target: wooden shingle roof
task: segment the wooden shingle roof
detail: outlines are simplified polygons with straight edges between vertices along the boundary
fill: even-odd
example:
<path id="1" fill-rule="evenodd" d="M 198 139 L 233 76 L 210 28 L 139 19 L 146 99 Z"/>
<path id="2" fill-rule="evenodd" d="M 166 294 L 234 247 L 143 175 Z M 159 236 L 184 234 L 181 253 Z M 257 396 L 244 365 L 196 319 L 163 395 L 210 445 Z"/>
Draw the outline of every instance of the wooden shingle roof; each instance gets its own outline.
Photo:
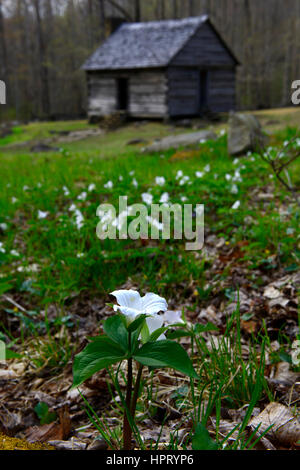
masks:
<path id="1" fill-rule="evenodd" d="M 200 26 L 209 21 L 208 16 L 205 15 L 200 17 L 195 17 L 178 20 L 157 21 L 140 23 L 125 23 L 100 46 L 85 63 L 82 68 L 87 71 L 98 70 L 112 70 L 129 69 L 167 66 L 170 62 L 196 32 Z M 224 47 L 225 46 L 238 64 L 238 62 L 224 42 L 222 40 Z"/>

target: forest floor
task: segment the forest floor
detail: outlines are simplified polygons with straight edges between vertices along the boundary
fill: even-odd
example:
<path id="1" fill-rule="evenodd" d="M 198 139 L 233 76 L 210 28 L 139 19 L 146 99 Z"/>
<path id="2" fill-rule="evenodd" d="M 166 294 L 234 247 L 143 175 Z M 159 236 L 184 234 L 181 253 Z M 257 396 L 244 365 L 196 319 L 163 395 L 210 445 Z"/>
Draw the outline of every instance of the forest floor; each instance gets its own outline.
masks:
<path id="1" fill-rule="evenodd" d="M 182 311 L 187 323 L 177 334 L 178 339 L 190 354 L 201 379 L 194 383 L 179 373 L 166 369 L 152 372 L 144 377 L 145 391 L 140 398 L 137 414 L 137 423 L 145 448 L 191 449 L 195 423 L 200 421 L 210 431 L 207 446 L 235 449 L 254 448 L 275 449 L 298 449 L 300 440 L 299 410 L 300 370 L 294 343 L 299 337 L 298 293 L 300 284 L 299 207 L 289 192 L 280 183 L 258 153 L 250 153 L 236 160 L 227 154 L 227 122 L 207 125 L 218 134 L 217 140 L 204 142 L 196 147 L 149 154 L 141 152 L 146 143 L 171 134 L 192 131 L 183 127 L 155 122 L 132 123 L 112 132 L 103 132 L 83 121 L 36 123 L 14 128 L 12 134 L 0 139 L 1 168 L 0 227 L 0 338 L 7 346 L 7 360 L 0 362 L 0 436 L 0 448 L 28 447 L 30 442 L 51 444 L 58 449 L 105 448 L 105 442 L 99 438 L 99 427 L 87 414 L 84 396 L 96 414 L 114 433 L 113 445 L 118 449 L 121 434 L 122 422 L 118 401 L 107 372 L 97 374 L 78 389 L 71 389 L 73 357 L 87 344 L 87 338 L 101 333 L 101 322 L 112 314 L 110 291 L 117 289 L 136 289 L 143 293 L 155 292 L 167 299 L 170 310 Z M 100 241 L 96 236 L 97 206 L 108 202 L 118 208 L 119 196 L 128 196 L 128 204 L 141 203 L 147 194 L 155 204 L 165 199 L 173 203 L 205 204 L 205 245 L 201 251 L 185 251 L 185 241 L 115 240 Z M 269 153 L 286 152 L 290 142 L 299 134 L 300 112 L 297 108 L 255 112 L 270 136 Z M 300 184 L 300 159 L 289 167 L 289 176 L 296 187 Z M 55 146 L 54 151 L 39 152 L 35 145 Z M 93 132 L 78 141 L 78 132 Z M 294 141 L 292 152 L 300 146 L 299 139 Z M 77 139 L 70 139 L 70 133 L 77 133 Z M 256 439 L 261 431 L 267 431 L 263 437 Z"/>

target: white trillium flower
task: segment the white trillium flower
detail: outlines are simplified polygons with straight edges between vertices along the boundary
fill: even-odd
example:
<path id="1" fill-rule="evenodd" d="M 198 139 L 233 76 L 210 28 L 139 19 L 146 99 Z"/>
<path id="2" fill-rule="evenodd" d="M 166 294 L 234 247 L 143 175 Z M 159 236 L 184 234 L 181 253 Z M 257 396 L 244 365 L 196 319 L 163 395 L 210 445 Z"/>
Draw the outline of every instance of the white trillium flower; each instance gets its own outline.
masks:
<path id="1" fill-rule="evenodd" d="M 113 187 L 113 182 L 112 181 L 108 181 L 104 186 L 105 189 L 112 189 Z"/>
<path id="2" fill-rule="evenodd" d="M 63 186 L 63 189 L 62 187 L 65 196 L 69 196 L 70 194 L 70 193 L 69 189 L 65 186 Z"/>
<path id="3" fill-rule="evenodd" d="M 12 256 L 19 257 L 20 255 L 17 251 L 13 249 L 13 250 L 10 251 L 10 253 Z"/>
<path id="4" fill-rule="evenodd" d="M 204 172 L 196 171 L 195 175 L 196 175 L 197 178 L 202 178 L 204 176 Z"/>
<path id="5" fill-rule="evenodd" d="M 83 201 L 85 201 L 87 197 L 87 192 L 83 192 L 79 195 L 78 195 L 77 199 Z"/>
<path id="6" fill-rule="evenodd" d="M 239 170 L 237 170 L 236 169 L 235 174 L 232 180 L 232 181 L 237 182 L 242 182 L 242 180 L 241 175 Z"/>
<path id="7" fill-rule="evenodd" d="M 235 184 L 233 184 L 230 191 L 232 195 L 233 194 L 238 194 L 239 190 L 237 185 Z"/>
<path id="8" fill-rule="evenodd" d="M 144 314 L 148 315 L 146 322 L 150 335 L 165 325 L 166 327 L 178 324 L 184 324 L 181 311 L 173 311 L 167 310 L 168 307 L 165 299 L 153 293 L 148 293 L 142 297 L 140 296 L 139 292 L 132 290 L 119 290 L 111 293 L 116 299 L 119 305 L 114 305 L 114 311 L 119 311 L 127 317 L 127 322 L 128 324 L 132 323 L 135 319 Z M 166 336 L 162 333 L 157 339 L 157 341 L 165 340 Z M 161 315 L 158 315 L 159 312 L 165 312 Z"/>
<path id="9" fill-rule="evenodd" d="M 168 203 L 169 201 L 169 194 L 166 192 L 162 194 L 160 199 L 160 203 L 165 204 L 163 203 Z"/>
<path id="10" fill-rule="evenodd" d="M 241 201 L 237 201 L 233 204 L 232 209 L 235 210 L 239 209 L 241 203 L 239 202 Z"/>
<path id="11" fill-rule="evenodd" d="M 189 176 L 183 176 L 179 183 L 180 186 L 182 186 L 189 182 L 190 180 Z"/>
<path id="12" fill-rule="evenodd" d="M 96 189 L 96 185 L 93 183 L 91 183 L 88 187 L 88 192 L 91 192 L 95 190 Z"/>
<path id="13" fill-rule="evenodd" d="M 75 223 L 77 227 L 78 231 L 79 230 L 83 227 L 84 223 L 84 218 L 80 210 L 76 209 L 75 212 Z"/>
<path id="14" fill-rule="evenodd" d="M 153 316 L 146 318 L 146 323 L 148 327 L 150 335 L 157 330 L 163 327 L 164 321 L 163 317 L 159 315 L 154 315 L 156 316 Z M 165 340 L 167 339 L 165 335 L 166 334 L 161 334 L 157 339 L 157 341 Z"/>
<path id="15" fill-rule="evenodd" d="M 160 177 L 158 175 L 155 179 L 156 184 L 160 186 L 163 186 L 166 182 L 165 178 L 164 177 Z"/>
<path id="16" fill-rule="evenodd" d="M 163 323 L 167 325 L 170 325 L 179 324 L 179 323 L 183 324 L 185 323 L 182 318 L 182 312 L 180 311 L 172 311 L 168 310 L 160 317 L 163 319 Z"/>
<path id="17" fill-rule="evenodd" d="M 143 297 L 140 296 L 139 292 L 132 290 L 119 290 L 111 293 L 111 295 L 115 296 L 119 305 L 115 305 L 114 308 L 115 311 L 120 311 L 127 316 L 133 317 L 134 318 L 138 316 L 143 314 L 152 315 L 156 315 L 158 312 L 167 310 L 167 303 L 165 299 L 153 293 L 148 293 Z"/>
<path id="18" fill-rule="evenodd" d="M 160 311 L 166 312 L 167 308 L 167 303 L 165 299 L 153 293 L 148 293 L 142 297 L 140 296 L 139 292 L 132 290 L 119 290 L 111 293 L 116 299 L 119 305 L 114 305 L 114 311 L 119 311 L 125 315 L 129 324 L 141 315 L 145 314 L 151 316 L 146 319 L 150 334 L 162 326 L 163 322 L 163 318 L 157 315 Z"/>
<path id="19" fill-rule="evenodd" d="M 152 195 L 148 193 L 144 193 L 143 192 L 142 197 L 143 202 L 149 205 L 151 205 L 153 201 L 153 195 Z"/>
<path id="20" fill-rule="evenodd" d="M 75 204 L 73 204 L 69 207 L 69 211 L 72 212 L 76 211 L 76 209 L 77 209 Z"/>
<path id="21" fill-rule="evenodd" d="M 48 216 L 49 212 L 45 211 L 38 210 L 38 219 L 44 219 Z"/>

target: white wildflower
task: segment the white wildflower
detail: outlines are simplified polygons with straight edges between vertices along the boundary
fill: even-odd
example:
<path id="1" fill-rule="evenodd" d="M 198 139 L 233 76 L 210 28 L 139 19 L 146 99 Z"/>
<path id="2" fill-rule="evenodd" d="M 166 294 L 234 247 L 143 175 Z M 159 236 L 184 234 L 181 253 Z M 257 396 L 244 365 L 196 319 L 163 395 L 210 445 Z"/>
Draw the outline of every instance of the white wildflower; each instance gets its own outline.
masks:
<path id="1" fill-rule="evenodd" d="M 87 197 L 87 192 L 83 192 L 79 195 L 78 195 L 77 199 L 81 201 L 85 201 Z"/>
<path id="2" fill-rule="evenodd" d="M 88 192 L 92 192 L 96 189 L 96 185 L 93 183 L 91 183 L 88 187 Z"/>
<path id="3" fill-rule="evenodd" d="M 160 199 L 160 203 L 168 203 L 169 201 L 169 193 L 166 192 L 162 194 Z"/>
<path id="4" fill-rule="evenodd" d="M 160 186 L 163 186 L 166 182 L 165 178 L 164 177 L 160 177 L 158 175 L 155 179 L 156 184 Z"/>
<path id="5" fill-rule="evenodd" d="M 143 202 L 149 205 L 151 205 L 153 201 L 153 195 L 152 195 L 148 193 L 143 193 L 141 197 L 142 197 Z"/>
<path id="6" fill-rule="evenodd" d="M 48 211 L 44 211 L 38 210 L 38 219 L 45 219 L 49 214 L 49 212 Z"/>
<path id="7" fill-rule="evenodd" d="M 240 205 L 241 205 L 240 201 L 237 201 L 233 204 L 232 209 L 235 210 L 239 209 Z"/>
<path id="8" fill-rule="evenodd" d="M 113 187 L 113 182 L 112 181 L 108 181 L 104 186 L 105 189 L 112 189 Z"/>
<path id="9" fill-rule="evenodd" d="M 237 185 L 235 184 L 233 184 L 230 191 L 232 195 L 233 194 L 238 194 L 239 190 Z"/>
<path id="10" fill-rule="evenodd" d="M 17 251 L 13 249 L 13 250 L 10 251 L 10 253 L 12 256 L 19 257 L 20 255 Z"/>

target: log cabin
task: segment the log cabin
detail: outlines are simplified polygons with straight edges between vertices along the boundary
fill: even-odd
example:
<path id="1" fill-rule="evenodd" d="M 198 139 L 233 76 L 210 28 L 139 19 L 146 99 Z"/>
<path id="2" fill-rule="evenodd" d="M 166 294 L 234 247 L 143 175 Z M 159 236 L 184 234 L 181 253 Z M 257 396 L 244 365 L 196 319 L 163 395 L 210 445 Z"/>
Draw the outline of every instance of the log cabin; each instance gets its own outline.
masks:
<path id="1" fill-rule="evenodd" d="M 139 23 L 122 23 L 91 56 L 82 67 L 86 72 L 88 88 L 88 115 L 90 119 L 97 118 L 121 111 L 134 118 L 168 118 L 201 116 L 206 110 L 214 113 L 227 112 L 235 109 L 236 70 L 239 63 L 235 56 L 213 25 L 207 15 L 199 17 L 195 17 L 178 20 L 155 21 Z"/>

